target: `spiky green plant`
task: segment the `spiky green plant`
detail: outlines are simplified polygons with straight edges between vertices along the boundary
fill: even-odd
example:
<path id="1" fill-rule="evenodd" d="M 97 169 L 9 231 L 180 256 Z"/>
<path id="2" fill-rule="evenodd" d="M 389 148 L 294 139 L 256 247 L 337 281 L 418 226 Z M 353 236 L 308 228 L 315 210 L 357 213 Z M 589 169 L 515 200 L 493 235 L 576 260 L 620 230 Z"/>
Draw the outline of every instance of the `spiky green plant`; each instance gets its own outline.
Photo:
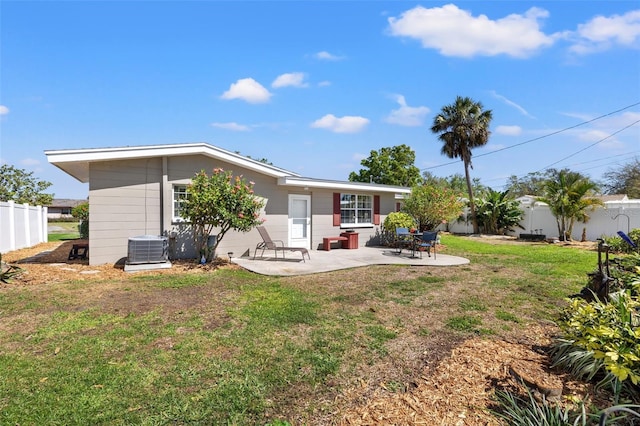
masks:
<path id="1" fill-rule="evenodd" d="M 4 283 L 8 283 L 10 279 L 14 278 L 22 273 L 22 269 L 16 265 L 12 265 L 2 261 L 2 255 L 0 252 L 0 282 Z"/>
<path id="2" fill-rule="evenodd" d="M 527 388 L 527 398 L 521 398 L 508 391 L 497 391 L 495 395 L 497 401 L 500 407 L 500 411 L 492 411 L 495 415 L 504 420 L 511 426 L 586 426 L 587 416 L 584 405 L 580 403 L 580 412 L 577 413 L 567 408 L 564 408 L 557 404 L 552 404 L 544 398 L 539 402 L 535 397 L 531 391 Z"/>

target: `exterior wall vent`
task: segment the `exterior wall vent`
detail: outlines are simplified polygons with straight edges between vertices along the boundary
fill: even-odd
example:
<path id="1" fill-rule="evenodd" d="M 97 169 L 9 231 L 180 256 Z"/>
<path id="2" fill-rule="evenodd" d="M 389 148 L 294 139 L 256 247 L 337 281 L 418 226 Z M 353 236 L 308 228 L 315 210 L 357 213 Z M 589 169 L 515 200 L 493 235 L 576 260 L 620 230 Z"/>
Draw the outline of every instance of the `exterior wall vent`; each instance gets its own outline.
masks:
<path id="1" fill-rule="evenodd" d="M 163 236 L 144 235 L 142 236 L 130 237 L 128 241 L 128 256 L 127 263 L 133 265 L 137 264 L 158 263 L 168 262 L 168 238 Z"/>

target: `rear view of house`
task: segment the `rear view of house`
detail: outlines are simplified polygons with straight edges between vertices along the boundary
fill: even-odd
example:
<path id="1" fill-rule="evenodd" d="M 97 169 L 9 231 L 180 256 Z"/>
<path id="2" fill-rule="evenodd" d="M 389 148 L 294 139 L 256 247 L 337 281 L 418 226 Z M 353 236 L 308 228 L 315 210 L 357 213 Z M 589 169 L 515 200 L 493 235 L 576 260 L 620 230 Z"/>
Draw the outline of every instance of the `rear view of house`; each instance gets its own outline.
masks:
<path id="1" fill-rule="evenodd" d="M 223 168 L 254 182 L 255 193 L 266 201 L 263 214 L 264 224 L 273 239 L 281 240 L 288 246 L 306 248 L 310 250 L 321 248 L 324 237 L 338 235 L 347 230 L 356 231 L 359 245 L 376 244 L 382 222 L 388 213 L 395 211 L 398 198 L 410 192 L 410 188 L 308 178 L 280 168 L 244 157 L 235 153 L 204 143 L 45 151 L 49 162 L 84 183 L 89 183 L 90 222 L 90 264 L 114 263 L 127 257 L 128 238 L 144 235 L 164 235 L 170 238 L 170 255 L 174 258 L 194 258 L 195 254 L 190 226 L 181 217 L 179 200 L 184 196 L 192 177 L 201 170 L 210 173 L 215 168 Z M 234 252 L 234 256 L 249 255 L 261 239 L 256 229 L 246 233 L 228 232 L 218 247 L 218 255 Z"/>

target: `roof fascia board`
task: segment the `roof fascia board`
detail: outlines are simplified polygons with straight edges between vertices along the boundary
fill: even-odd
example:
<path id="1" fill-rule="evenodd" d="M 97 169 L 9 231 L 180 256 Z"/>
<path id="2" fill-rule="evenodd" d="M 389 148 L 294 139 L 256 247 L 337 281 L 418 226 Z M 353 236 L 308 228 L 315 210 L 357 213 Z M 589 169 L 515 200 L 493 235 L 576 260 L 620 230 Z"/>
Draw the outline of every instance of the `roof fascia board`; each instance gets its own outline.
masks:
<path id="1" fill-rule="evenodd" d="M 62 163 L 85 163 L 99 161 L 108 161 L 130 159 L 184 155 L 204 155 L 274 177 L 279 177 L 291 175 L 298 176 L 297 174 L 286 170 L 244 157 L 238 154 L 215 147 L 205 143 L 195 143 L 193 144 L 184 144 L 126 147 L 86 149 L 58 150 L 45 151 L 48 161 L 65 170 Z"/>
<path id="2" fill-rule="evenodd" d="M 302 187 L 324 189 L 335 189 L 355 191 L 383 192 L 407 194 L 411 193 L 411 189 L 406 187 L 372 184 L 348 182 L 324 180 L 286 176 L 278 179 L 278 185 L 286 186 Z"/>

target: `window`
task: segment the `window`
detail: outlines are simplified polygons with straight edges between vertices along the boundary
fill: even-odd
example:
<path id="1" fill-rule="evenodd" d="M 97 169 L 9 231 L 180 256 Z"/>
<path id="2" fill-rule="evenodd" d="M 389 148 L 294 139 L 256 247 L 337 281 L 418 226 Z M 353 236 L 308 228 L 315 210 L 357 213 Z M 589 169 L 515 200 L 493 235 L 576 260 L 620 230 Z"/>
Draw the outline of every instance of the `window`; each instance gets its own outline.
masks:
<path id="1" fill-rule="evenodd" d="M 340 194 L 340 223 L 348 225 L 355 224 L 372 224 L 373 212 L 373 197 L 370 195 L 344 194 Z"/>
<path id="2" fill-rule="evenodd" d="M 187 190 L 187 185 L 173 185 L 173 221 L 180 221 L 184 220 L 181 214 L 181 210 L 182 202 L 187 199 L 188 195 Z"/>

